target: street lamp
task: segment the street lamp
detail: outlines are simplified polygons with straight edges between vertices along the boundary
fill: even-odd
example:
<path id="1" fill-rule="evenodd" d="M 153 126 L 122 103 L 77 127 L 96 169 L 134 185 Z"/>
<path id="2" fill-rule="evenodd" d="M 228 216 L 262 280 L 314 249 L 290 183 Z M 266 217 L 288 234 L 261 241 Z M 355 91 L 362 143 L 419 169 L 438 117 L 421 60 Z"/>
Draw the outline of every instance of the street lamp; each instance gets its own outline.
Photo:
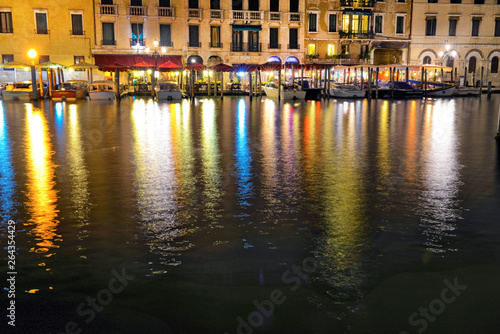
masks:
<path id="1" fill-rule="evenodd" d="M 28 56 L 31 60 L 31 66 L 32 86 L 32 94 L 33 100 L 37 100 L 38 96 L 37 91 L 36 74 L 35 67 L 35 59 L 37 55 L 37 53 L 34 49 L 30 49 L 28 52 Z"/>
<path id="2" fill-rule="evenodd" d="M 157 62 L 158 52 L 157 48 L 158 46 L 158 41 L 155 39 L 153 43 L 154 47 L 154 51 L 153 53 L 155 61 L 155 63 L 153 71 L 151 80 L 152 84 L 151 93 L 154 98 L 154 92 L 156 81 Z"/>

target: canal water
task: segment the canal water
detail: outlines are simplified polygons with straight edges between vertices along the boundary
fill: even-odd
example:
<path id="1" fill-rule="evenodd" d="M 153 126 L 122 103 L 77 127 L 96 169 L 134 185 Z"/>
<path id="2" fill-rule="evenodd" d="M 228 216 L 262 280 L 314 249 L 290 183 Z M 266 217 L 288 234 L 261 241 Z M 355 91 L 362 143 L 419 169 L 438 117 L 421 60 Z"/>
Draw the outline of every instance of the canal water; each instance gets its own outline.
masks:
<path id="1" fill-rule="evenodd" d="M 394 101 L 277 101 L 255 98 L 202 99 L 170 103 L 129 97 L 121 101 L 85 101 L 72 104 L 46 101 L 30 103 L 0 101 L 0 198 L 2 261 L 1 332 L 31 333 L 492 333 L 500 326 L 500 171 L 498 143 L 493 139 L 497 131 L 500 96 L 493 97 Z M 16 223 L 15 298 L 8 298 L 8 220 Z M 7 324 L 10 301 L 15 300 L 15 328 Z"/>

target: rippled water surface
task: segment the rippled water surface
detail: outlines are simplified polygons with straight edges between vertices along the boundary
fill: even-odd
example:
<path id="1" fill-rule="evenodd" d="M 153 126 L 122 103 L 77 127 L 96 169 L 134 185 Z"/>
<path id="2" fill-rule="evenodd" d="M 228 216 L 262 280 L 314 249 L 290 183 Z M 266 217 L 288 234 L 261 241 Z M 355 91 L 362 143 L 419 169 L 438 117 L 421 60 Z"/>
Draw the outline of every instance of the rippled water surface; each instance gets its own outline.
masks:
<path id="1" fill-rule="evenodd" d="M 230 98 L 161 103 L 149 99 L 127 98 L 118 103 L 105 101 L 66 103 L 39 102 L 34 104 L 0 101 L 0 234 L 3 252 L 0 267 L 7 277 L 7 220 L 16 221 L 16 328 L 8 327 L 4 310 L 1 328 L 14 333 L 169 333 L 491 333 L 497 331 L 500 300 L 500 191 L 498 145 L 494 139 L 498 127 L 500 95 L 491 98 L 474 98 L 397 101 L 287 101 L 280 103 L 267 99 Z M 10 303 L 2 297 L 2 310 Z"/>

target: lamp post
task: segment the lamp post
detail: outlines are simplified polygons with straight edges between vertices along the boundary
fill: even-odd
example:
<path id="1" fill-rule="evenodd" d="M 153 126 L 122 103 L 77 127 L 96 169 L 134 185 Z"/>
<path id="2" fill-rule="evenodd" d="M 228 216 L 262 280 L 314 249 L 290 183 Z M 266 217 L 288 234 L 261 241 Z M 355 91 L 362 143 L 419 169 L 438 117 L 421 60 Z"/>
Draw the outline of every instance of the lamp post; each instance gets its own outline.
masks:
<path id="1" fill-rule="evenodd" d="M 151 80 L 152 84 L 151 93 L 153 98 L 154 96 L 155 87 L 156 81 L 157 61 L 158 53 L 157 46 L 158 48 L 158 41 L 155 39 L 153 43 L 154 45 L 154 51 L 153 53 L 155 61 L 154 68 L 152 74 L 152 78 Z"/>
<path id="2" fill-rule="evenodd" d="M 32 94 L 33 100 L 37 100 L 38 99 L 37 88 L 36 77 L 35 64 L 34 62 L 37 55 L 37 53 L 34 49 L 30 49 L 28 52 L 28 55 L 31 60 L 31 64 L 30 69 L 31 67 L 32 85 Z"/>

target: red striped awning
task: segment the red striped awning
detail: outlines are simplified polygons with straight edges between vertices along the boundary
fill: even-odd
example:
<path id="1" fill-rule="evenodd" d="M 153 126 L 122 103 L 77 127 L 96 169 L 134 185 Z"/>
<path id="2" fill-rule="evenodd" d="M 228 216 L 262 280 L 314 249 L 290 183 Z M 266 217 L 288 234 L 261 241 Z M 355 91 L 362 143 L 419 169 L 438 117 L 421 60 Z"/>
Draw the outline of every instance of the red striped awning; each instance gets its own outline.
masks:
<path id="1" fill-rule="evenodd" d="M 94 55 L 95 63 L 100 69 L 104 68 L 108 68 L 116 64 L 130 67 L 139 64 L 149 64 L 154 66 L 155 62 L 155 57 L 151 55 Z M 178 55 L 158 55 L 157 58 L 157 64 L 161 64 L 165 63 L 169 61 L 181 67 L 183 66 L 182 61 L 182 56 Z"/>

